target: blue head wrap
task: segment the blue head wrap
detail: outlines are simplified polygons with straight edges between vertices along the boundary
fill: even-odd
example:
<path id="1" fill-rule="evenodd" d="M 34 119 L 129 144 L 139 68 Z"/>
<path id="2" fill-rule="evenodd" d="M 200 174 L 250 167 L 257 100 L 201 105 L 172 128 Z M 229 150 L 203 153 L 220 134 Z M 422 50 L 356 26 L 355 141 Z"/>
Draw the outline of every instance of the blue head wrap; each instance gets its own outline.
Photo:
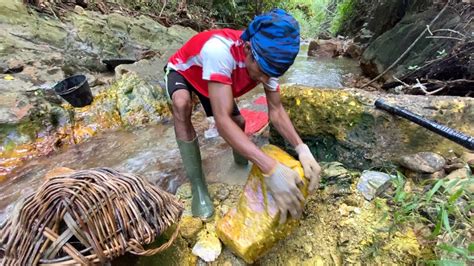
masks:
<path id="1" fill-rule="evenodd" d="M 248 27 L 241 36 L 242 40 L 250 42 L 252 54 L 262 71 L 272 77 L 278 77 L 284 74 L 293 63 L 299 51 L 300 41 L 299 24 L 292 16 L 282 9 L 274 9 L 274 10 L 255 17 Z"/>

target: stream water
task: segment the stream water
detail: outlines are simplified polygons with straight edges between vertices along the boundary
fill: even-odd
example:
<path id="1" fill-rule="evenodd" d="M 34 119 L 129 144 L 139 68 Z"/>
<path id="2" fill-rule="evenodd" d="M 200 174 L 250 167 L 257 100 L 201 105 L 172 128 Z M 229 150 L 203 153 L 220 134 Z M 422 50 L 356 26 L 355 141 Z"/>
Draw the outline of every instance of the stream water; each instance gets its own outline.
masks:
<path id="1" fill-rule="evenodd" d="M 32 159 L 14 172 L 11 179 L 0 185 L 0 224 L 11 210 L 16 199 L 23 195 L 34 192 L 41 184 L 45 173 L 57 167 L 66 167 L 78 170 L 96 167 L 111 167 L 121 171 L 134 173 L 143 176 L 151 182 L 169 191 L 173 192 L 186 180 L 181 165 L 181 161 L 175 140 L 172 124 L 164 124 L 131 131 L 118 131 L 101 134 L 86 142 L 68 148 L 47 157 Z M 332 59 L 318 59 L 306 57 L 307 47 L 303 46 L 295 63 L 282 79 L 280 83 L 296 83 L 309 86 L 320 87 L 338 88 L 342 87 L 342 75 L 348 73 L 359 73 L 358 62 L 344 58 Z M 212 139 L 206 139 L 202 137 L 208 121 L 202 118 L 197 120 L 197 131 L 200 137 L 204 169 L 209 182 L 217 181 L 232 184 L 244 184 L 249 167 L 238 167 L 233 162 L 231 149 L 220 137 Z M 242 98 L 239 102 L 239 106 L 248 108 L 252 106 L 252 101 L 263 94 L 262 89 L 257 89 Z"/>

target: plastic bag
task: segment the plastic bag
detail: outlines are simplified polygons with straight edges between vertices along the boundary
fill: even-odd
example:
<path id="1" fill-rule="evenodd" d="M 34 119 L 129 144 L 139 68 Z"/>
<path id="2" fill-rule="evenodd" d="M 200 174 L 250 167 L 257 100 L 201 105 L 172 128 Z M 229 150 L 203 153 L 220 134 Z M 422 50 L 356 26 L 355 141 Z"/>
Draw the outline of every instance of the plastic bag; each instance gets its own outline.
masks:
<path id="1" fill-rule="evenodd" d="M 251 170 L 247 181 L 245 185 L 237 206 L 233 208 L 221 219 L 217 223 L 217 234 L 221 241 L 236 254 L 248 263 L 252 263 L 261 256 L 280 240 L 288 236 L 297 225 L 299 221 L 289 218 L 285 224 L 279 225 L 279 212 L 273 197 L 267 189 L 263 179 L 264 178 L 259 168 L 254 165 Z M 302 190 L 304 197 L 307 197 L 308 182 L 304 177 L 303 167 L 302 169 L 300 162 L 276 146 L 271 145 L 267 145 L 261 148 L 266 154 L 298 172 L 304 183 Z"/>

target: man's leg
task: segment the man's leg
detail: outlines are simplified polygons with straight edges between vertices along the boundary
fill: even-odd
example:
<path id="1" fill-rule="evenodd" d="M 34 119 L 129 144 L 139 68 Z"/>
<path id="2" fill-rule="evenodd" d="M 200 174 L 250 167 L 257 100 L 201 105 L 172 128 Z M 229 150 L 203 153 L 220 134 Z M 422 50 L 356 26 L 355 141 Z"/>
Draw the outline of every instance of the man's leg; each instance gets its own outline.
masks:
<path id="1" fill-rule="evenodd" d="M 174 121 L 174 126 L 176 138 L 186 174 L 192 186 L 192 212 L 194 216 L 206 219 L 212 216 L 214 211 L 212 202 L 209 195 L 206 182 L 202 168 L 201 156 L 197 136 L 191 121 L 192 105 L 190 90 L 186 88 L 173 88 L 173 86 L 184 86 L 180 84 L 187 84 L 184 79 L 178 73 L 174 72 L 171 77 L 169 75 L 167 82 L 168 92 L 172 99 L 172 106 Z M 176 80 L 180 78 L 184 80 L 176 82 Z"/>
<path id="2" fill-rule="evenodd" d="M 232 119 L 242 130 L 243 131 L 245 131 L 245 120 L 238 110 L 238 109 L 235 104 L 234 109 Z M 248 159 L 239 154 L 235 149 L 232 149 L 233 152 L 234 162 L 239 165 L 247 165 L 248 163 Z M 237 109 L 237 113 L 236 111 Z"/>

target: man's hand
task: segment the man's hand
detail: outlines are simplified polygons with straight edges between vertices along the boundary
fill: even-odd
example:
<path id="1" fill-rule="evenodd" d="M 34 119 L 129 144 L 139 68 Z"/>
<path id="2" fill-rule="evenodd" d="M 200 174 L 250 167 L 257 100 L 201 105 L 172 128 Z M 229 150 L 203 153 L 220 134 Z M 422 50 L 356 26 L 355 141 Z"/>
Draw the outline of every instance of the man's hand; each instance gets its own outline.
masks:
<path id="1" fill-rule="evenodd" d="M 305 177 L 310 180 L 309 191 L 313 191 L 315 188 L 319 187 L 321 168 L 315 159 L 307 145 L 301 142 L 295 149 L 298 154 L 299 160 L 301 163 L 304 170 Z"/>
<path id="2" fill-rule="evenodd" d="M 302 212 L 302 201 L 304 201 L 304 197 L 297 185 L 303 185 L 303 183 L 297 172 L 278 162 L 272 173 L 264 178 L 267 187 L 275 200 L 280 211 L 280 224 L 284 224 L 287 218 L 287 213 L 290 212 L 293 218 L 299 218 Z"/>

